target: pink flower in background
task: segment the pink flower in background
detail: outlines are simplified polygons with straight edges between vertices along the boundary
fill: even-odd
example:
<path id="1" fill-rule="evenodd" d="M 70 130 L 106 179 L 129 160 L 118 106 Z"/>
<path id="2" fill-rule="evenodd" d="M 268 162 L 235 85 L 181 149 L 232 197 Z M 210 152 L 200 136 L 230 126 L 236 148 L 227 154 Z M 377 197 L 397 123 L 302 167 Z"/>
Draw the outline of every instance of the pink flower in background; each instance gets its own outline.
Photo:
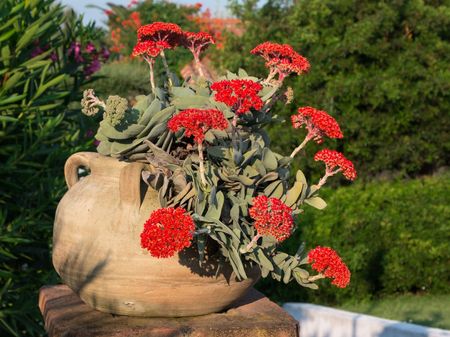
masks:
<path id="1" fill-rule="evenodd" d="M 87 53 L 92 53 L 96 51 L 96 49 L 93 43 L 92 42 L 88 42 L 85 48 L 85 49 Z"/>
<path id="2" fill-rule="evenodd" d="M 127 8 L 131 8 L 133 6 L 138 4 L 140 2 L 137 0 L 132 0 L 127 6 Z"/>
<path id="3" fill-rule="evenodd" d="M 100 61 L 96 58 L 94 59 L 93 59 L 91 63 L 87 65 L 84 69 L 84 73 L 86 76 L 90 76 L 94 73 L 100 70 L 101 66 L 101 65 Z"/>
<path id="4" fill-rule="evenodd" d="M 100 53 L 101 56 L 103 61 L 107 61 L 109 59 L 110 55 L 110 51 L 106 47 L 102 47 Z"/>
<path id="5" fill-rule="evenodd" d="M 81 52 L 81 44 L 78 42 L 72 42 L 70 47 L 67 52 L 68 56 L 73 56 L 73 57 L 77 63 L 81 63 L 85 60 L 84 59 Z"/>
<path id="6" fill-rule="evenodd" d="M 33 58 L 43 53 L 44 51 L 40 46 L 36 46 L 38 47 L 35 47 L 31 53 L 31 57 Z"/>

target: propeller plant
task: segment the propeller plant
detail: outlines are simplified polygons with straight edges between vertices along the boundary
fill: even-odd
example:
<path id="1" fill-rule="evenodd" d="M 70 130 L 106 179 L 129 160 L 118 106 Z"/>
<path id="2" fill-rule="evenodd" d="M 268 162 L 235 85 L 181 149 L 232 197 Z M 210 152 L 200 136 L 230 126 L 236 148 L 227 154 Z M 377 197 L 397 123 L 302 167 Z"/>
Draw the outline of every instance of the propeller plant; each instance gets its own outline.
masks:
<path id="1" fill-rule="evenodd" d="M 316 184 L 308 184 L 303 172 L 299 170 L 291 180 L 291 165 L 311 139 L 321 144 L 327 138 L 342 138 L 343 134 L 336 120 L 325 112 L 311 107 L 301 107 L 291 120 L 294 129 L 305 127 L 307 133 L 300 145 L 287 156 L 274 152 L 264 127 L 271 123 L 280 123 L 280 119 L 272 113 L 272 106 L 278 100 L 292 100 L 292 90 L 283 89 L 284 78 L 293 74 L 300 75 L 309 70 L 309 62 L 290 46 L 265 41 L 250 52 L 263 57 L 269 70 L 265 80 L 251 76 L 241 69 L 236 75 L 230 72 L 216 81 L 209 78 L 201 62 L 200 53 L 215 41 L 206 33 L 185 32 L 175 24 L 156 22 L 139 28 L 138 41 L 133 54 L 141 57 L 149 64 L 150 92 L 147 96 L 138 96 L 134 105 L 130 107 L 122 97 L 110 96 L 104 103 L 92 90 L 87 91 L 83 100 L 84 110 L 89 116 L 102 111 L 103 118 L 95 138 L 99 141 L 98 152 L 122 160 L 143 162 L 146 168 L 142 173 L 142 179 L 152 188 L 158 191 L 161 208 L 151 214 L 141 235 L 142 247 L 149 250 L 154 257 L 165 258 L 193 244 L 198 250 L 200 265 L 203 262 L 208 244 L 215 241 L 219 248 L 216 254 L 225 262 L 231 265 L 238 279 L 245 279 L 247 268 L 258 265 L 263 277 L 270 276 L 285 283 L 295 280 L 304 287 L 317 288 L 315 281 L 328 276 L 337 287 L 346 287 L 350 280 L 350 272 L 336 253 L 329 247 L 318 247 L 307 253 L 302 243 L 296 254 L 292 255 L 279 251 L 279 244 L 291 235 L 301 221 L 301 214 L 304 207 L 326 208 L 326 203 L 318 194 L 328 178 L 340 172 L 349 180 L 357 178 L 353 163 L 338 152 L 324 149 L 316 154 L 315 159 L 325 162 L 326 170 L 324 177 Z M 182 82 L 168 68 L 164 50 L 184 47 L 192 51 L 199 76 Z M 165 70 L 165 78 L 157 85 L 154 75 L 155 60 L 158 56 L 162 59 Z"/>

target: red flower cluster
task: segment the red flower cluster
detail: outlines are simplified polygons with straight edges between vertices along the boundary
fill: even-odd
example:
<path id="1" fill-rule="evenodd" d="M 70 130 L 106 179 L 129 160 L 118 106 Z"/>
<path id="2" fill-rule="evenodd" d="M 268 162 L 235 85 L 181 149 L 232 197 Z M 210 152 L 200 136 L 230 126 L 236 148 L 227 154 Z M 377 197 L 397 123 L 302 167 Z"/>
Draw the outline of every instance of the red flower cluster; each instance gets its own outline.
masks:
<path id="1" fill-rule="evenodd" d="M 131 13 L 128 19 L 122 21 L 122 23 L 121 23 L 124 28 L 127 28 L 128 27 L 136 29 L 140 27 L 141 26 L 140 13 L 135 11 Z"/>
<path id="2" fill-rule="evenodd" d="M 190 215 L 182 208 L 163 208 L 153 211 L 144 225 L 144 229 L 140 236 L 141 238 L 141 247 L 147 249 L 153 257 L 164 258 L 173 256 L 176 252 L 180 251 L 184 248 L 190 246 L 195 228 L 194 222 Z"/>
<path id="3" fill-rule="evenodd" d="M 178 25 L 171 23 L 158 22 L 154 22 L 154 23 L 142 26 L 138 30 L 138 41 L 153 41 L 159 43 L 163 42 L 163 44 L 167 49 L 176 47 L 179 43 L 184 34 L 182 30 Z"/>
<path id="4" fill-rule="evenodd" d="M 172 117 L 169 121 L 167 125 L 172 132 L 176 132 L 182 128 L 186 129 L 184 134 L 188 137 L 193 136 L 195 141 L 199 144 L 202 143 L 205 137 L 205 133 L 210 129 L 225 130 L 228 126 L 228 122 L 221 111 L 213 109 L 209 109 L 205 110 L 201 109 L 187 109 Z"/>
<path id="5" fill-rule="evenodd" d="M 266 61 L 266 66 L 272 70 L 276 70 L 279 74 L 281 80 L 282 79 L 292 73 L 301 74 L 309 70 L 310 66 L 308 60 L 299 54 L 288 44 L 280 44 L 269 42 L 265 42 L 255 47 L 251 52 L 253 54 L 262 56 Z"/>
<path id="6" fill-rule="evenodd" d="M 184 35 L 183 46 L 191 51 L 197 61 L 201 51 L 203 51 L 207 48 L 209 44 L 214 44 L 215 42 L 213 38 L 210 34 L 203 32 L 185 32 Z"/>
<path id="7" fill-rule="evenodd" d="M 155 22 L 154 23 L 142 26 L 138 30 L 138 41 L 132 52 L 132 56 L 136 56 L 141 55 L 149 57 L 153 59 L 157 57 L 164 49 L 171 49 L 177 46 L 180 42 L 184 34 L 180 27 L 174 23 Z"/>
<path id="8" fill-rule="evenodd" d="M 117 27 L 117 28 L 111 30 L 111 40 L 113 44 L 112 48 L 111 46 L 111 51 L 113 52 L 120 53 L 120 52 L 125 46 L 121 41 L 122 36 L 121 35 L 121 29 Z"/>
<path id="9" fill-rule="evenodd" d="M 263 88 L 262 85 L 251 80 L 243 80 L 236 79 L 232 80 L 223 80 L 212 84 L 211 89 L 217 92 L 214 97 L 216 101 L 222 102 L 229 106 L 238 116 L 250 111 L 251 108 L 258 110 L 262 108 L 263 104 L 262 99 L 258 96 L 258 92 Z"/>
<path id="10" fill-rule="evenodd" d="M 152 41 L 145 41 L 141 42 L 138 42 L 134 48 L 132 52 L 132 56 L 137 56 L 142 55 L 149 56 L 153 58 L 156 58 L 160 53 L 162 49 L 165 49 L 164 45 L 161 44 L 163 43 L 159 43 Z"/>
<path id="11" fill-rule="evenodd" d="M 308 253 L 308 262 L 312 264 L 312 268 L 320 273 L 323 273 L 325 277 L 333 278 L 332 284 L 333 284 L 340 288 L 345 288 L 349 283 L 351 274 L 348 268 L 338 255 L 334 250 L 328 247 L 322 247 L 318 246 L 312 250 Z"/>
<path id="12" fill-rule="evenodd" d="M 269 198 L 264 195 L 253 198 L 253 205 L 249 210 L 250 217 L 255 220 L 254 225 L 259 235 L 273 235 L 279 243 L 290 236 L 294 224 L 292 214 L 292 209 L 283 203 L 280 199 L 274 198 Z"/>
<path id="13" fill-rule="evenodd" d="M 319 144 L 323 142 L 322 136 L 326 135 L 330 138 L 343 138 L 343 135 L 338 124 L 335 119 L 326 112 L 310 107 L 303 107 L 298 109 L 298 114 L 291 116 L 291 120 L 294 128 L 299 128 L 304 125 L 308 131 L 308 137 L 315 140 Z"/>
<path id="14" fill-rule="evenodd" d="M 335 174 L 332 172 L 337 166 L 341 170 L 344 176 L 349 180 L 355 180 L 357 175 L 356 171 L 352 162 L 346 158 L 343 154 L 337 151 L 326 149 L 324 149 L 317 152 L 314 157 L 314 161 L 323 161 L 326 165 L 326 172 L 330 175 Z"/>
<path id="15" fill-rule="evenodd" d="M 138 30 L 138 42 L 133 51 L 133 56 L 142 55 L 146 55 L 154 58 L 159 55 L 159 53 L 165 49 L 172 49 L 178 46 L 183 46 L 192 52 L 196 61 L 199 61 L 200 52 L 204 51 L 209 44 L 214 44 L 214 40 L 210 34 L 203 32 L 184 32 L 178 25 L 171 23 L 156 22 L 142 26 Z"/>

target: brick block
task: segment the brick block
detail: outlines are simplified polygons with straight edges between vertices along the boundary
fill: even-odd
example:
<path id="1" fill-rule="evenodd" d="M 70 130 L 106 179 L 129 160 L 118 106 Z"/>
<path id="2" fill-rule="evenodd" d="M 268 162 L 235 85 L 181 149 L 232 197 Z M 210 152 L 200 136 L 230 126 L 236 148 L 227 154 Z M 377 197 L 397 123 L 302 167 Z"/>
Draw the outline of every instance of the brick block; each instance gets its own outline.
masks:
<path id="1" fill-rule="evenodd" d="M 253 289 L 232 308 L 222 313 L 218 313 L 201 316 L 176 318 L 150 318 L 119 316 L 97 311 L 85 304 L 74 292 L 64 285 L 41 287 L 39 295 L 39 306 L 44 318 L 46 329 L 50 337 L 153 337 L 247 337 L 299 337 L 298 323 L 284 310 L 260 293 Z"/>

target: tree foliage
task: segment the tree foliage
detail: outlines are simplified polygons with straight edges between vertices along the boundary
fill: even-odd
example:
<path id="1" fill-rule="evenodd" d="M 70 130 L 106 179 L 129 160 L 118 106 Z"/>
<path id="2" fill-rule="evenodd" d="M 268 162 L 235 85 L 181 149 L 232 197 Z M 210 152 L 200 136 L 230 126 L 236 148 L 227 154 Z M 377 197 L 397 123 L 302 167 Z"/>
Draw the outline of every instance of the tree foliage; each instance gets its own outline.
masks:
<path id="1" fill-rule="evenodd" d="M 450 3 L 446 1 L 429 1 L 401 0 L 395 1 L 315 0 L 288 2 L 272 0 L 259 9 L 255 0 L 232 2 L 231 7 L 242 20 L 246 33 L 241 37 L 229 36 L 223 52 L 218 51 L 216 59 L 219 66 L 233 71 L 240 67 L 262 75 L 266 71 L 262 61 L 249 54 L 250 50 L 265 40 L 290 44 L 299 52 L 310 60 L 312 67 L 309 73 L 301 77 L 292 78 L 290 84 L 298 94 L 290 107 L 277 107 L 281 115 L 288 116 L 294 112 L 297 107 L 309 105 L 326 110 L 340 121 L 346 141 L 335 145 L 354 160 L 361 176 L 367 178 L 385 171 L 393 171 L 408 175 L 423 174 L 449 163 L 450 91 Z M 294 132 L 285 132 L 286 125 L 281 125 L 271 131 L 278 135 L 277 146 L 293 148 L 297 142 L 298 137 Z"/>

